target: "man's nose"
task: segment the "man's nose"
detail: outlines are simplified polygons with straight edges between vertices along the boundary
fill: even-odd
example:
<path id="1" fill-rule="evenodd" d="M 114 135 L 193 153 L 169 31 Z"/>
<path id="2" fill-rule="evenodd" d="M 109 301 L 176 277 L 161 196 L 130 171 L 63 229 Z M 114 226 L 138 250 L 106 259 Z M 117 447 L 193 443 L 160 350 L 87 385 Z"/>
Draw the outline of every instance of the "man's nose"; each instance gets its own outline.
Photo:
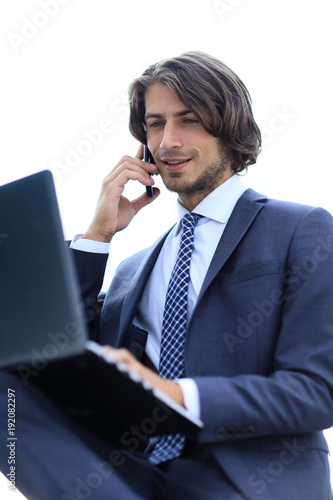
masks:
<path id="1" fill-rule="evenodd" d="M 163 136 L 160 144 L 160 148 L 165 150 L 169 150 L 174 148 L 178 148 L 182 146 L 182 141 L 180 132 L 178 128 L 174 125 L 170 123 L 169 124 L 167 123 L 164 128 L 163 132 Z"/>

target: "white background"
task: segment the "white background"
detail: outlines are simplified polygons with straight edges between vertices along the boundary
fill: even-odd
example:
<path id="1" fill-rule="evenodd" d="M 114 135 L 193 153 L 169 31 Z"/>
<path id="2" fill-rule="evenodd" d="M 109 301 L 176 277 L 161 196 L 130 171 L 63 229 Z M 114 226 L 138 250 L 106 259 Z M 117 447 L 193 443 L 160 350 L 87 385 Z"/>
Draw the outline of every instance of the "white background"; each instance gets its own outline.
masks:
<path id="1" fill-rule="evenodd" d="M 138 145 L 128 132 L 126 94 L 129 83 L 153 62 L 191 50 L 202 50 L 220 58 L 239 74 L 252 95 L 255 116 L 264 136 L 263 152 L 244 180 L 247 185 L 269 196 L 324 207 L 333 213 L 332 179 L 332 90 L 333 86 L 332 57 L 332 0 L 228 0 L 217 2 L 213 0 L 118 0 L 3 0 L 0 5 L 0 49 L 1 61 L 0 124 L 0 185 L 44 169 L 53 170 L 66 239 L 85 230 L 93 214 L 102 179 L 124 154 L 135 155 Z M 118 235 L 112 244 L 112 252 L 106 278 L 108 283 L 115 268 L 124 257 L 152 242 L 175 221 L 175 197 L 164 190 L 159 199 L 140 213 L 131 224 L 130 229 Z M 84 147 L 85 134 L 99 127 L 107 118 L 110 130 L 103 134 L 99 144 Z M 1 498 L 19 499 L 21 495 L 6 492 L 4 478 L 0 485 Z M 66 157 L 72 149 L 82 151 L 76 158 L 76 166 L 66 164 Z M 126 188 L 130 197 L 142 191 L 140 186 L 133 185 Z M 326 432 L 330 445 L 333 449 L 332 431 Z M 58 164 L 65 166 L 66 170 L 61 172 Z"/>

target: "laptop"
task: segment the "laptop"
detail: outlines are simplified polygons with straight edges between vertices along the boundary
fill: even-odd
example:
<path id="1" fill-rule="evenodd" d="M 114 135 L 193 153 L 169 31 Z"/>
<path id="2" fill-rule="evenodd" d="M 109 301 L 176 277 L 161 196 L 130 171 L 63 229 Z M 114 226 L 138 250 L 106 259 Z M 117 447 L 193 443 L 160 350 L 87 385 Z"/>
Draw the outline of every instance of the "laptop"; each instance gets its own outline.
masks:
<path id="1" fill-rule="evenodd" d="M 26 386 L 33 384 L 39 387 L 67 416 L 92 432 L 113 442 L 129 439 L 131 428 L 144 426 L 148 437 L 170 433 L 183 432 L 193 437 L 203 426 L 202 422 L 161 392 L 154 389 L 136 375 L 129 373 L 125 365 L 116 361 L 97 344 L 88 340 L 87 328 L 83 317 L 78 284 L 74 265 L 70 251 L 65 243 L 53 179 L 51 172 L 45 170 L 0 187 L 0 369 L 14 370 Z"/>

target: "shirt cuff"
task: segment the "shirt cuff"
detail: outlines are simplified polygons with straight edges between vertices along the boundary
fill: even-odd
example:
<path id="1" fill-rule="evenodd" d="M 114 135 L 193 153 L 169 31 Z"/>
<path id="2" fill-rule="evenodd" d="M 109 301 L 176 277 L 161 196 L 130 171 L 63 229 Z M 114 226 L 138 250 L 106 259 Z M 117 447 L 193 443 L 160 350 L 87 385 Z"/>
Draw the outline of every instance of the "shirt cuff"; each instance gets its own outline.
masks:
<path id="1" fill-rule="evenodd" d="M 82 238 L 83 235 L 76 235 L 71 243 L 70 247 L 76 250 L 88 252 L 92 253 L 107 254 L 109 251 L 110 243 L 101 242 Z"/>
<path id="2" fill-rule="evenodd" d="M 199 391 L 198 387 L 194 380 L 189 378 L 176 379 L 176 382 L 181 386 L 183 393 L 184 403 L 187 410 L 195 417 L 200 418 L 201 414 Z"/>

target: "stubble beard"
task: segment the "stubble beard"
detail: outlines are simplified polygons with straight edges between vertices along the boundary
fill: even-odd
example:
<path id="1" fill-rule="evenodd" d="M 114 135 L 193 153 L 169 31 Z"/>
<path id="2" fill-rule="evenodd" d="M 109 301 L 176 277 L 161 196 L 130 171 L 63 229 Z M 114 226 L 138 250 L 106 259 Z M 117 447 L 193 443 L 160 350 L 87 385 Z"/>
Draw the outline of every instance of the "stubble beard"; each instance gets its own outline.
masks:
<path id="1" fill-rule="evenodd" d="M 170 172 L 169 177 L 167 181 L 163 179 L 164 184 L 169 191 L 174 192 L 180 195 L 186 195 L 201 192 L 207 195 L 215 189 L 221 182 L 230 164 L 230 152 L 220 144 L 219 151 L 219 158 L 213 162 L 192 182 L 188 181 L 181 182 L 182 172 Z"/>

